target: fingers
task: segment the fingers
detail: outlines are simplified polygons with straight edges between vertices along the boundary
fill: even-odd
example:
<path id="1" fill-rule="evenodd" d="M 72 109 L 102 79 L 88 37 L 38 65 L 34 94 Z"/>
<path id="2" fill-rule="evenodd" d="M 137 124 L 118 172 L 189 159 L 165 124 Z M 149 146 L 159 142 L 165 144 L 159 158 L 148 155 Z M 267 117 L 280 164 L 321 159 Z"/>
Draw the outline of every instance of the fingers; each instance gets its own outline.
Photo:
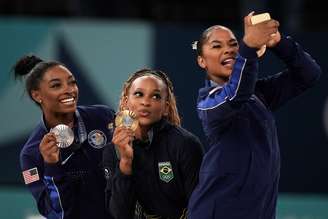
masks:
<path id="1" fill-rule="evenodd" d="M 275 20 L 272 19 L 270 20 L 262 23 L 266 26 L 263 28 L 267 28 L 265 29 L 271 36 L 271 34 L 275 34 L 278 30 L 279 26 L 279 22 Z"/>
<path id="2" fill-rule="evenodd" d="M 251 18 L 255 12 L 253 11 L 251 11 L 248 15 L 244 17 L 244 24 L 247 25 L 252 25 L 251 20 Z"/>
<path id="3" fill-rule="evenodd" d="M 245 24 L 245 31 L 244 35 L 243 40 L 249 47 L 256 48 L 260 48 L 264 45 L 270 40 L 272 39 L 272 36 L 278 32 L 279 25 L 280 25 L 278 21 L 272 19 L 265 21 L 252 25 L 251 23 L 251 19 L 253 12 L 252 12 L 247 16 L 246 16 L 244 20 Z"/>
<path id="4" fill-rule="evenodd" d="M 256 11 L 252 11 L 246 16 L 250 17 L 253 16 L 253 15 L 255 12 Z"/>
<path id="5" fill-rule="evenodd" d="M 116 128 L 113 134 L 113 136 L 112 140 L 113 144 L 118 145 L 118 146 L 121 145 L 129 144 L 129 142 L 133 140 L 134 134 L 134 133 L 131 129 L 124 127 L 120 127 Z"/>
<path id="6" fill-rule="evenodd" d="M 57 142 L 56 137 L 54 133 L 49 133 L 45 135 L 42 140 L 40 144 L 40 148 L 41 150 L 46 151 L 54 148 L 58 149 L 57 144 L 56 146 Z"/>
<path id="7" fill-rule="evenodd" d="M 124 127 L 117 127 L 114 132 L 112 141 L 113 143 L 117 148 L 119 152 L 122 159 L 133 159 L 133 149 L 130 145 L 134 137 L 134 133 L 131 129 Z"/>
<path id="8" fill-rule="evenodd" d="M 45 162 L 50 163 L 55 163 L 59 161 L 59 149 L 57 146 L 57 142 L 56 137 L 54 133 L 49 133 L 45 135 L 40 143 L 39 148 L 41 154 Z"/>

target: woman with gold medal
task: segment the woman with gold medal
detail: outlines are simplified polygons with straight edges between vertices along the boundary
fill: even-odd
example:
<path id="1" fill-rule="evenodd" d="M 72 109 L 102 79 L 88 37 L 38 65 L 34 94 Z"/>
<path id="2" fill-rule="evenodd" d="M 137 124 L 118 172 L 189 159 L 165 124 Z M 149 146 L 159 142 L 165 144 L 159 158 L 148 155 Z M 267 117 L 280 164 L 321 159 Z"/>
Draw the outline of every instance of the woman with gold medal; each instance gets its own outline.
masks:
<path id="1" fill-rule="evenodd" d="M 202 146 L 198 138 L 180 126 L 180 118 L 178 114 L 172 84 L 164 72 L 147 69 L 143 69 L 134 73 L 124 84 L 119 106 L 120 112 L 116 118 L 116 127 L 113 134 L 112 147 L 106 147 L 104 154 L 105 164 L 107 159 L 112 160 L 110 154 L 115 146 L 119 155 L 119 161 L 112 178 L 107 181 L 111 186 L 111 198 L 107 205 L 115 219 L 147 218 L 176 219 L 186 217 L 186 209 L 190 195 L 198 181 L 198 173 L 203 153 Z"/>

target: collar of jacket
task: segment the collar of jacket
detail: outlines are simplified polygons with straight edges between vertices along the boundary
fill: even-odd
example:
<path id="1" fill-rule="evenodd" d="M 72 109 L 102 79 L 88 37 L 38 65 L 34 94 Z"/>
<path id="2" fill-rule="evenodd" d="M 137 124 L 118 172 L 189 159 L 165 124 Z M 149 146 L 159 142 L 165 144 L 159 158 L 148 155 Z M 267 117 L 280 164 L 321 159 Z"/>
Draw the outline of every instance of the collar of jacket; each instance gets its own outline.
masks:
<path id="1" fill-rule="evenodd" d="M 219 89 L 223 87 L 221 86 L 215 82 L 211 80 L 207 79 L 205 79 L 205 85 L 204 87 L 199 89 L 199 96 L 198 100 L 199 100 L 198 102 L 202 99 L 206 98 L 213 89 Z"/>
<path id="2" fill-rule="evenodd" d="M 162 118 L 162 119 L 154 124 L 153 125 L 152 129 L 148 132 L 152 132 L 153 133 L 148 136 L 152 136 L 150 140 L 144 141 L 139 139 L 135 139 L 133 142 L 133 145 L 137 145 L 147 149 L 149 149 L 152 144 L 153 140 L 158 137 L 159 134 L 164 131 L 168 129 L 171 125 L 165 118 Z"/>

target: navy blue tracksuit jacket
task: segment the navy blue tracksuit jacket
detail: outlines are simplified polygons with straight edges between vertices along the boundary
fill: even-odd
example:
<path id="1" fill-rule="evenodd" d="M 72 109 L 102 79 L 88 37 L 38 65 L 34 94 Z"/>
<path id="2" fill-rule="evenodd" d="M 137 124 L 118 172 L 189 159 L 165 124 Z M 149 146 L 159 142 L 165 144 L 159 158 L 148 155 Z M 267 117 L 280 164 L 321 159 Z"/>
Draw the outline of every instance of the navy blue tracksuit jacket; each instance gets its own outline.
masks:
<path id="1" fill-rule="evenodd" d="M 201 166 L 198 185 L 190 198 L 188 210 L 188 218 L 193 219 L 274 219 L 278 192 L 278 185 L 280 173 L 280 155 L 276 127 L 272 111 L 278 108 L 290 99 L 300 94 L 315 83 L 321 72 L 320 68 L 312 58 L 295 42 L 289 37 L 282 37 L 281 41 L 271 51 L 286 64 L 287 68 L 283 71 L 270 77 L 257 80 L 258 68 L 258 59 L 256 55 L 256 50 L 248 47 L 242 42 L 230 80 L 222 87 L 213 85 L 210 81 L 206 81 L 205 87 L 200 89 L 197 108 L 209 145 Z"/>
<path id="2" fill-rule="evenodd" d="M 44 162 L 39 150 L 39 145 L 44 135 L 49 132 L 49 129 L 43 121 L 36 127 L 21 151 L 20 160 L 25 182 L 36 201 L 39 212 L 48 219 L 88 219 L 92 218 L 103 219 L 112 219 L 105 207 L 105 191 L 106 181 L 104 175 L 102 164 L 102 152 L 106 144 L 112 140 L 112 134 L 107 125 L 112 122 L 114 117 L 114 112 L 105 106 L 99 105 L 92 106 L 78 106 L 75 116 L 75 123 L 73 129 L 75 136 L 75 143 L 66 149 L 61 149 L 60 154 L 61 160 L 56 164 L 51 165 Z"/>

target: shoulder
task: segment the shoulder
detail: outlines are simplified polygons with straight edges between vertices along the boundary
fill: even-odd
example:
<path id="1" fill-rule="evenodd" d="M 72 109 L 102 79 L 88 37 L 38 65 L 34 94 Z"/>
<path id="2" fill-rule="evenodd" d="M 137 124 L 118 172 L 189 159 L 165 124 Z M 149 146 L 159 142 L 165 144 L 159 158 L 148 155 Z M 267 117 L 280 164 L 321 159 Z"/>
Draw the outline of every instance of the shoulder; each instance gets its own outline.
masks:
<path id="1" fill-rule="evenodd" d="M 179 148 L 180 148 L 183 150 L 187 148 L 190 149 L 202 150 L 203 147 L 198 137 L 199 136 L 197 136 L 189 131 L 181 127 L 172 125 L 170 124 L 171 128 L 170 126 L 168 133 L 168 138 L 171 139 L 171 142 L 174 142 L 174 147 Z"/>
<path id="2" fill-rule="evenodd" d="M 168 144 L 167 146 L 170 152 L 170 153 L 178 163 L 191 162 L 195 164 L 195 165 L 199 163 L 199 162 L 202 158 L 204 154 L 204 148 L 200 141 L 198 137 L 189 131 L 181 127 L 174 126 L 172 125 L 169 131 L 167 136 L 168 140 L 167 139 Z"/>
<path id="3" fill-rule="evenodd" d="M 43 137 L 46 133 L 46 130 L 43 129 L 41 124 L 39 124 L 34 130 L 26 142 L 23 146 L 20 152 L 20 159 L 22 163 L 25 160 L 30 160 L 34 158 L 35 159 L 37 159 L 40 155 L 39 149 L 39 145 Z"/>
<path id="4" fill-rule="evenodd" d="M 196 136 L 192 133 L 184 128 L 183 128 L 179 126 L 171 125 L 169 132 L 174 133 L 175 135 L 180 137 L 184 139 L 194 139 L 198 137 Z"/>

